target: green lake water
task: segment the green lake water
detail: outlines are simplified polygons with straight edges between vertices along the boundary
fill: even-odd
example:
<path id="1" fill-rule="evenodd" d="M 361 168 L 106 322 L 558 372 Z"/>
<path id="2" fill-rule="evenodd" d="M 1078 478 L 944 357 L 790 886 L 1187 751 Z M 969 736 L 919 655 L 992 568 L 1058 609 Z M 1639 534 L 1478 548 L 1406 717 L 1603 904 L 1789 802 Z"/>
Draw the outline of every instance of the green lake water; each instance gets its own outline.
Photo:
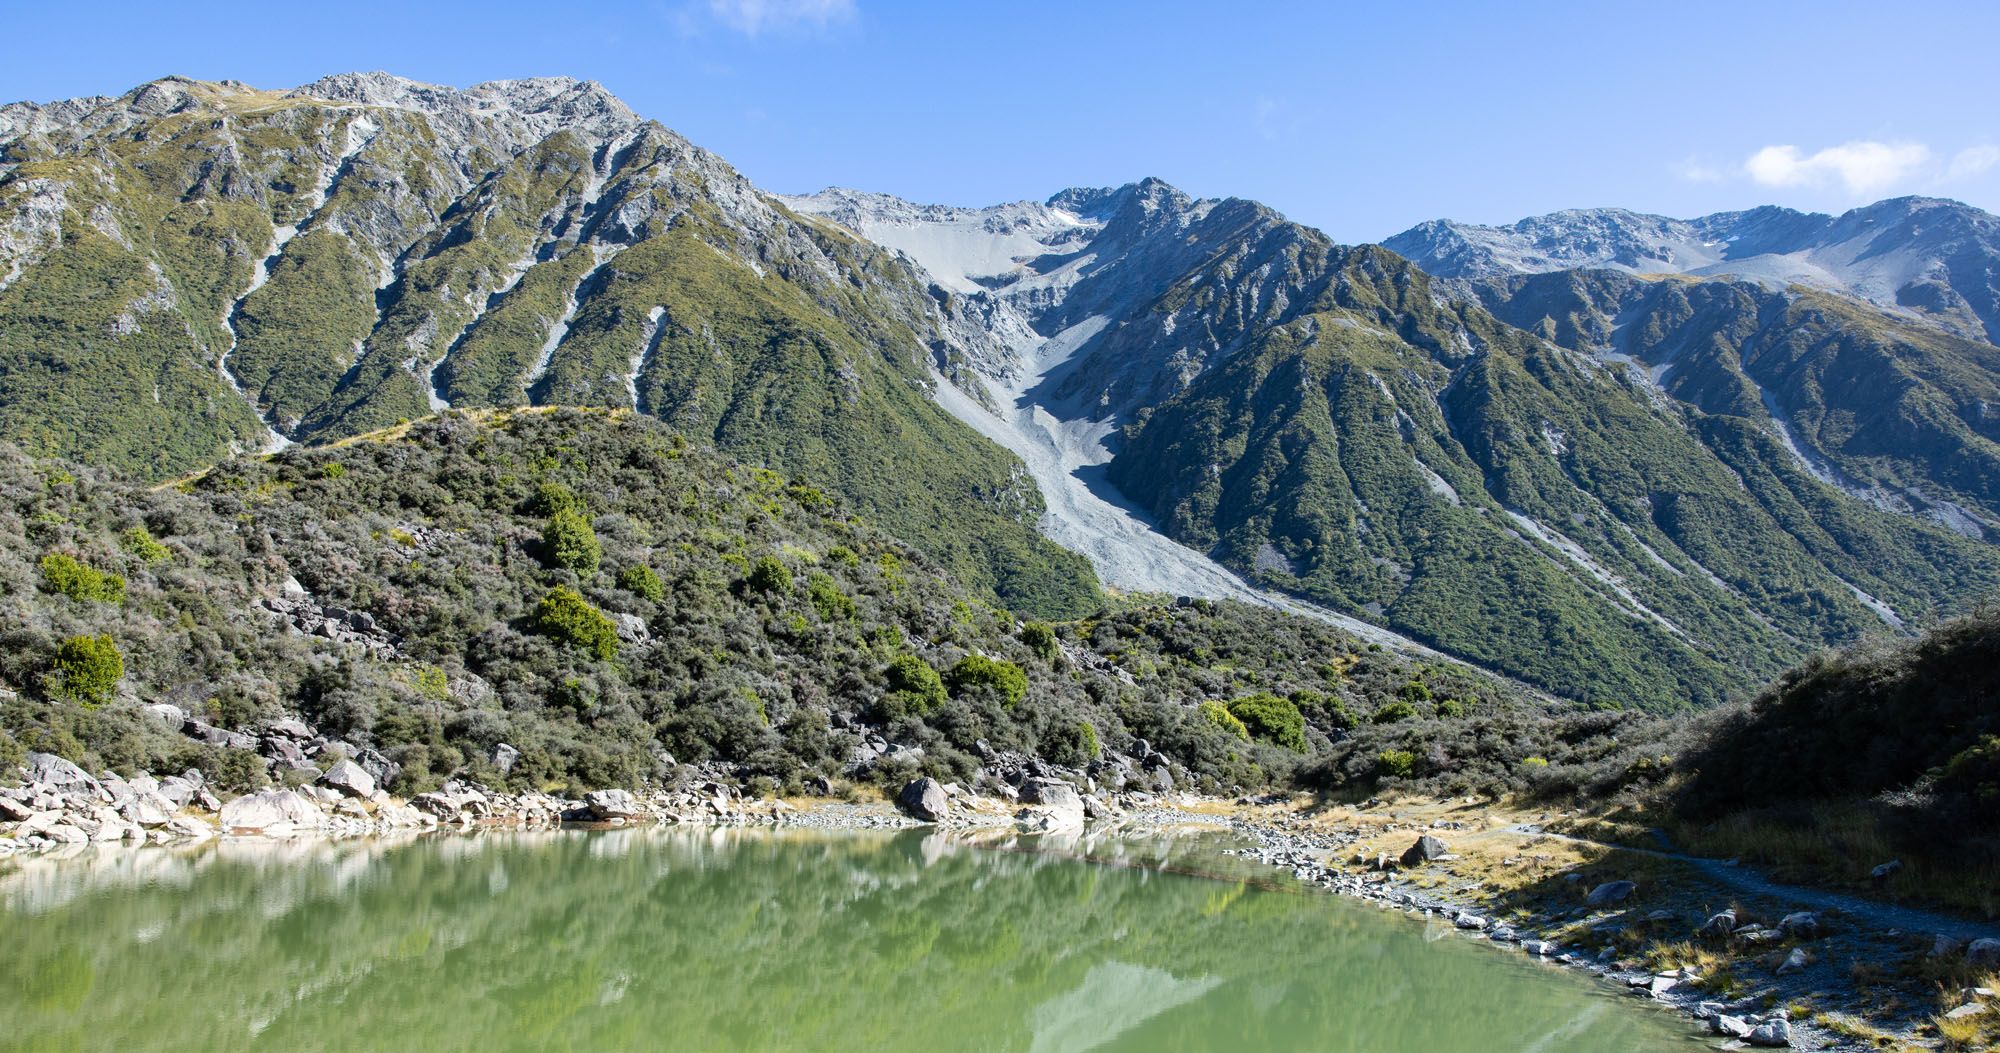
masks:
<path id="1" fill-rule="evenodd" d="M 1355 1053 L 1636 1053 L 1689 1048 L 1689 1029 L 1665 1014 L 1576 977 L 1385 911 L 1290 886 L 1191 837 L 1056 843 L 1003 837 L 986 848 L 934 834 L 666 829 L 429 837 L 415 840 L 211 845 L 194 849 L 117 849 L 0 865 L 0 1050 L 725 1051 L 1351 1051 Z"/>

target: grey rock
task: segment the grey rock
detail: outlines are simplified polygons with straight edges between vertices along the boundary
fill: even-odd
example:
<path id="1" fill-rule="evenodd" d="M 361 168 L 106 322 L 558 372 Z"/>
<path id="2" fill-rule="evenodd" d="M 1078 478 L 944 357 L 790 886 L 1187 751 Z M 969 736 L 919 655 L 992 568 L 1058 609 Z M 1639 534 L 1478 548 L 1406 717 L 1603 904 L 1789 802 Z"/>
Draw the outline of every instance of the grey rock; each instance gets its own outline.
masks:
<path id="1" fill-rule="evenodd" d="M 316 806 L 302 794 L 286 790 L 271 790 L 236 798 L 222 806 L 219 824 L 223 830 L 236 833 L 263 833 L 276 834 L 302 829 L 315 829 L 324 824 L 324 816 Z"/>
<path id="2" fill-rule="evenodd" d="M 158 793 L 134 793 L 119 805 L 119 813 L 122 818 L 140 827 L 153 828 L 165 826 L 171 819 L 176 806 Z"/>
<path id="3" fill-rule="evenodd" d="M 1450 851 L 1443 841 L 1425 833 L 1400 856 L 1400 863 L 1405 867 L 1415 867 L 1436 860 Z"/>
<path id="4" fill-rule="evenodd" d="M 1590 907 L 1599 907 L 1613 905 L 1623 902 L 1636 893 L 1637 885 L 1630 881 L 1621 880 L 1600 884 L 1589 891 L 1586 897 L 1586 905 Z"/>
<path id="5" fill-rule="evenodd" d="M 1737 929 L 1739 918 L 1733 909 L 1719 912 L 1709 917 L 1697 931 L 1697 935 L 1705 939 L 1716 940 L 1726 939 Z"/>
<path id="6" fill-rule="evenodd" d="M 1898 859 L 1880 864 L 1871 869 L 1870 876 L 1873 881 L 1878 884 L 1883 883 L 1903 870 L 1905 865 Z"/>
<path id="7" fill-rule="evenodd" d="M 907 815 L 925 822 L 939 822 L 949 814 L 949 800 L 943 785 L 935 779 L 926 777 L 913 780 L 906 784 L 896 798 L 896 806 Z"/>
<path id="8" fill-rule="evenodd" d="M 503 774 L 508 774 L 521 755 L 520 750 L 504 742 L 496 745 L 491 753 L 491 761 L 495 768 Z"/>
<path id="9" fill-rule="evenodd" d="M 155 703 L 143 706 L 141 710 L 151 717 L 172 728 L 179 728 L 187 719 L 187 714 L 181 707 L 168 703 Z"/>
<path id="10" fill-rule="evenodd" d="M 1523 951 L 1538 957 L 1545 957 L 1555 954 L 1558 948 L 1553 942 L 1542 940 L 1523 940 L 1519 945 Z"/>
<path id="11" fill-rule="evenodd" d="M 1965 945 L 1963 941 L 1948 935 L 1940 934 L 1935 937 L 1929 956 L 1938 959 L 1953 957 L 1959 954 L 1964 949 Z"/>
<path id="12" fill-rule="evenodd" d="M 190 718 L 182 727 L 183 734 L 198 741 L 227 748 L 249 750 L 257 748 L 259 740 L 247 734 L 225 730 Z"/>
<path id="13" fill-rule="evenodd" d="M 1819 937 L 1821 930 L 1821 920 L 1815 912 L 1795 912 L 1785 916 L 1779 921 L 1778 930 L 1786 936 L 1798 939 L 1813 939 Z"/>
<path id="14" fill-rule="evenodd" d="M 310 727 L 301 721 L 294 719 L 285 719 L 271 722 L 264 728 L 266 736 L 279 736 L 303 742 L 313 738 L 314 734 Z"/>
<path id="15" fill-rule="evenodd" d="M 365 799 L 371 797 L 377 789 L 373 776 L 353 760 L 341 760 L 330 767 L 317 780 L 319 784 L 339 792 L 347 797 Z"/>
<path id="16" fill-rule="evenodd" d="M 1985 967 L 2000 966 L 2000 939 L 1982 938 L 1971 942 L 1965 949 L 1965 961 L 1971 965 Z"/>
<path id="17" fill-rule="evenodd" d="M 1785 961 L 1777 968 L 1776 973 L 1781 976 L 1795 974 L 1804 971 L 1810 963 L 1803 948 L 1794 947 L 1790 952 Z"/>
<path id="18" fill-rule="evenodd" d="M 1740 1017 L 1724 1014 L 1718 1014 L 1710 1020 L 1711 1030 L 1726 1037 L 1737 1039 L 1747 1039 L 1754 1029 L 1752 1025 Z"/>
<path id="19" fill-rule="evenodd" d="M 600 820 L 629 820 L 643 818 L 647 813 L 630 792 L 620 789 L 607 789 L 586 793 L 584 803 L 591 815 Z"/>
<path id="20" fill-rule="evenodd" d="M 650 635 L 646 622 L 635 614 L 620 612 L 612 616 L 617 635 L 622 642 L 635 644 L 642 643 L 649 639 Z"/>
<path id="21" fill-rule="evenodd" d="M 62 793 L 85 793 L 95 796 L 101 789 L 99 782 L 76 765 L 56 755 L 32 751 L 26 757 L 27 783 L 30 787 Z"/>
<path id="22" fill-rule="evenodd" d="M 1789 1047 L 1791 1043 L 1790 1028 L 1789 1023 L 1783 1019 L 1771 1019 L 1759 1024 L 1743 1038 L 1753 1046 L 1774 1048 Z"/>

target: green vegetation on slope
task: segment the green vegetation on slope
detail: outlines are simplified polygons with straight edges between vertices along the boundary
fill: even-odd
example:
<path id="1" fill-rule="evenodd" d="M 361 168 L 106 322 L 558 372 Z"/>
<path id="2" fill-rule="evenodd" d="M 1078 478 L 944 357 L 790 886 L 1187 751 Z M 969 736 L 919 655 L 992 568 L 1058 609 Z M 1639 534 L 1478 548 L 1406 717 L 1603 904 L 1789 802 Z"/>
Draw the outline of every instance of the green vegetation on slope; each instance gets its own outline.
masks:
<path id="1" fill-rule="evenodd" d="M 641 416 L 562 410 L 447 417 L 352 443 L 227 463 L 180 487 L 146 490 L 101 473 L 5 453 L 0 466 L 0 682 L 20 695 L 0 703 L 0 752 L 47 748 L 100 768 L 172 770 L 198 764 L 227 786 L 258 778 L 223 749 L 195 744 L 148 717 L 140 704 L 171 701 L 210 723 L 251 730 L 293 710 L 354 749 L 376 749 L 402 766 L 398 791 L 425 789 L 455 774 L 509 786 L 640 784 L 658 775 L 662 751 L 684 761 L 728 761 L 745 777 L 795 785 L 808 773 L 845 774 L 864 734 L 923 749 L 922 769 L 962 780 L 978 769 L 977 742 L 1077 764 L 1145 738 L 1207 787 L 1285 782 L 1309 768 L 1319 784 L 1367 790 L 1382 774 L 1353 760 L 1393 746 L 1421 754 L 1412 786 L 1502 789 L 1529 785 L 1519 760 L 1530 752 L 1597 770 L 1623 755 L 1641 721 L 1546 709 L 1517 690 L 1456 667 L 1419 665 L 1314 621 L 1234 604 L 1142 605 L 1036 630 L 966 594 L 932 559 L 872 529 L 810 482 L 732 463 Z M 123 604 L 80 602 L 44 590 L 37 560 L 57 551 L 127 581 Z M 548 561 L 543 538 L 552 514 L 574 513 L 586 505 L 601 556 L 595 569 Z M 372 646 L 295 632 L 280 613 L 305 602 L 367 618 Z M 1241 705 L 1279 745 L 1228 735 L 1198 709 L 1254 696 L 1282 698 L 1302 716 L 1290 729 L 1283 703 Z M 1357 718 L 1405 697 L 1419 700 L 1408 720 L 1356 729 Z M 103 649 L 72 646 L 102 636 L 123 660 L 107 684 Z M 489 761 L 501 741 L 522 751 L 505 776 Z M 128 544 L 139 528 L 169 553 L 161 560 Z M 871 770 L 889 782 L 913 771 L 906 763 Z"/>

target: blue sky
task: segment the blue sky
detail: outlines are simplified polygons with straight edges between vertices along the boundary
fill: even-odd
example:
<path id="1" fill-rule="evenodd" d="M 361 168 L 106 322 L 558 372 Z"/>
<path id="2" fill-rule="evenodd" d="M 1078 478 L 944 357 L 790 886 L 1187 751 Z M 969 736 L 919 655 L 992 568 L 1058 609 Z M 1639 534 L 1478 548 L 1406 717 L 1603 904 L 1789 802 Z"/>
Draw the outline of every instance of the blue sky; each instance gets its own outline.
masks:
<path id="1" fill-rule="evenodd" d="M 14 43 L 0 72 L 0 98 L 38 100 L 118 92 L 168 72 L 287 88 L 331 72 L 373 68 L 454 86 L 503 77 L 564 74 L 601 81 L 635 107 L 723 155 L 765 188 L 790 192 L 844 184 L 936 203 L 985 204 L 1158 175 L 1198 195 L 1254 197 L 1346 241 L 1376 240 L 1429 217 L 1500 223 L 1555 208 L 1613 204 L 1682 216 L 1771 202 L 1828 212 L 1905 192 L 1948 196 L 2000 211 L 2000 3 L 1595 3 L 1151 4 L 849 0 L 680 0 L 619 4 L 429 3 L 68 5 L 0 0 L 0 17 Z"/>

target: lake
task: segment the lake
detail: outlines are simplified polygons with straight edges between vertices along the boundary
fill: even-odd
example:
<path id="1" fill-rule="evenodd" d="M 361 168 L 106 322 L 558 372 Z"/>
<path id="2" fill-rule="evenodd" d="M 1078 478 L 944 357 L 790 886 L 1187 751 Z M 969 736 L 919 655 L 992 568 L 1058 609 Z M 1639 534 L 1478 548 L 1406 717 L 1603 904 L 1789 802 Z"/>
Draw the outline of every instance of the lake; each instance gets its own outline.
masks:
<path id="1" fill-rule="evenodd" d="M 0 1050 L 614 1051 L 627 1050 L 1024 1051 L 1336 1050 L 1363 1053 L 1633 1053 L 1686 1048 L 1691 1029 L 1667 1014 L 1581 978 L 1372 907 L 1303 889 L 1263 868 L 1217 854 L 1214 839 L 1166 836 L 1078 842 L 991 835 L 988 848 L 945 833 L 672 828 L 452 835 L 397 841 L 222 843 L 190 849 L 96 849 L 70 859 L 31 859 L 0 873 Z"/>

